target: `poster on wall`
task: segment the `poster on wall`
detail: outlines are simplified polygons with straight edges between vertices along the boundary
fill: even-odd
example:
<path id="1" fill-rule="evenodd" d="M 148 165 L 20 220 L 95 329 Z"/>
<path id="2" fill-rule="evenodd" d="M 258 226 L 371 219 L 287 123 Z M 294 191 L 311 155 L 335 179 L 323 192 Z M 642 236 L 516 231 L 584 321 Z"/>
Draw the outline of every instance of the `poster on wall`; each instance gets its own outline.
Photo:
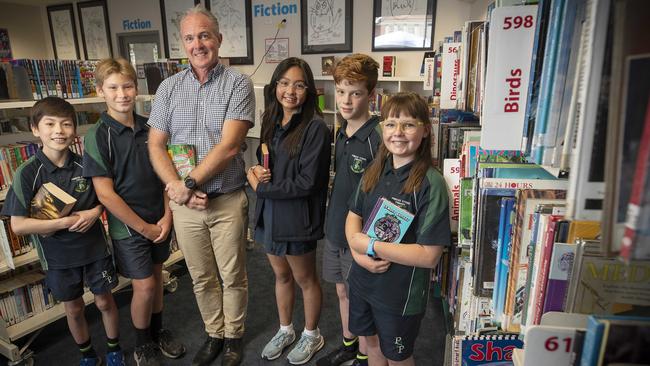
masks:
<path id="1" fill-rule="evenodd" d="M 86 60 L 97 60 L 110 57 L 112 56 L 112 45 L 110 39 L 110 32 L 105 0 L 99 0 L 97 1 L 90 1 L 77 3 L 78 11 L 82 34 L 82 41 Z"/>
<path id="2" fill-rule="evenodd" d="M 218 20 L 220 33 L 222 34 L 223 40 L 219 50 L 219 56 L 230 59 L 230 64 L 236 65 L 253 64 L 252 24 L 251 7 L 251 0 L 242 1 L 220 0 L 206 0 L 206 6 L 215 16 Z"/>
<path id="3" fill-rule="evenodd" d="M 352 0 L 301 0 L 301 32 L 302 54 L 308 54 L 342 52 L 352 52 Z"/>
<path id="4" fill-rule="evenodd" d="M 187 9 L 191 8 L 201 0 L 160 0 L 160 5 L 163 27 L 165 49 L 167 58 L 172 59 L 179 59 L 186 58 L 182 41 L 180 26 L 180 20 Z"/>
<path id="5" fill-rule="evenodd" d="M 268 51 L 264 61 L 267 63 L 278 63 L 285 59 L 289 57 L 289 38 L 284 38 L 270 39 L 266 38 L 265 41 L 265 47 Z"/>
<path id="6" fill-rule="evenodd" d="M 9 37 L 8 30 L 4 28 L 0 28 L 0 59 L 11 59 L 12 55 Z"/>
<path id="7" fill-rule="evenodd" d="M 373 0 L 373 20 L 372 51 L 379 51 L 431 50 L 433 44 L 433 32 L 435 20 L 435 12 L 437 0 Z"/>
<path id="8" fill-rule="evenodd" d="M 47 6 L 48 18 L 55 58 L 65 60 L 74 60 L 79 59 L 79 53 L 77 35 L 75 21 L 72 4 L 65 4 L 61 5 Z"/>

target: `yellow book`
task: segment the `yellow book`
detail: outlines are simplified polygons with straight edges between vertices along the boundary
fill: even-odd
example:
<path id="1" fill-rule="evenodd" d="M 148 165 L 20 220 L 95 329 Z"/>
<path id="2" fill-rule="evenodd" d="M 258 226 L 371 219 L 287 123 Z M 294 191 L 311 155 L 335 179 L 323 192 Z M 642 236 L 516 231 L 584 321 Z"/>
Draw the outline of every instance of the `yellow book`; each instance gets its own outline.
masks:
<path id="1" fill-rule="evenodd" d="M 55 219 L 67 216 L 71 211 L 76 201 L 76 199 L 53 183 L 49 182 L 42 185 L 33 199 L 31 203 L 31 217 L 39 219 Z"/>

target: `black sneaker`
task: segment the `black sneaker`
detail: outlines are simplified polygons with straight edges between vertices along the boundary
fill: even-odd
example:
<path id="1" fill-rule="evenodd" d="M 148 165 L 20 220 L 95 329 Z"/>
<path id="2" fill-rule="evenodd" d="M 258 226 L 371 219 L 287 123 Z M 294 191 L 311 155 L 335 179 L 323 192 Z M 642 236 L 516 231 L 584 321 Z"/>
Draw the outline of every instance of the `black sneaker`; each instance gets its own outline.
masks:
<path id="1" fill-rule="evenodd" d="M 153 343 L 148 343 L 141 346 L 136 346 L 133 355 L 137 366 L 159 366 L 160 362 L 157 350 L 158 347 Z"/>
<path id="2" fill-rule="evenodd" d="M 241 363 L 243 354 L 242 349 L 242 338 L 225 338 L 224 347 L 224 353 L 222 359 L 222 366 L 236 366 Z"/>
<path id="3" fill-rule="evenodd" d="M 356 359 L 357 351 L 357 347 L 358 343 L 356 342 L 351 346 L 344 346 L 344 345 L 339 348 L 334 350 L 317 361 L 317 366 L 338 366 L 346 362 Z"/>
<path id="4" fill-rule="evenodd" d="M 186 349 L 184 345 L 175 339 L 171 332 L 166 329 L 161 329 L 158 334 L 156 338 L 156 344 L 159 348 L 162 354 L 166 357 L 174 359 L 181 357 L 185 353 Z"/>

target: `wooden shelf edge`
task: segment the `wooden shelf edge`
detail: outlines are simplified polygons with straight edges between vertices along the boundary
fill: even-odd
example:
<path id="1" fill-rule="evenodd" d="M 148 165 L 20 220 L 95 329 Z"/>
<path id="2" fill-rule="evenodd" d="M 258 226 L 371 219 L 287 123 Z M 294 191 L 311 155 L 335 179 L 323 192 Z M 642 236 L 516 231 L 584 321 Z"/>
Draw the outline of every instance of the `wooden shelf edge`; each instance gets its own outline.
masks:
<path id="1" fill-rule="evenodd" d="M 29 264 L 34 263 L 39 261 L 38 254 L 36 249 L 33 249 L 28 252 L 20 255 L 13 258 L 14 263 L 14 267 L 18 268 L 19 267 Z M 0 274 L 4 273 L 11 270 L 4 260 L 0 264 Z"/>

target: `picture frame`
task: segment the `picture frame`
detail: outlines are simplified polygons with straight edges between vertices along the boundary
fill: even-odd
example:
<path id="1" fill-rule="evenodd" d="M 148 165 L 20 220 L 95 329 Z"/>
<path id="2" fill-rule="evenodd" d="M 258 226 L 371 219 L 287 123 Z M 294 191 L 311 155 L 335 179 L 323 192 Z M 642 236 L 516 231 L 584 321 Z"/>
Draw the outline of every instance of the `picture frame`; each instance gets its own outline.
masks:
<path id="1" fill-rule="evenodd" d="M 352 52 L 352 29 L 353 25 L 352 18 L 353 0 L 301 0 L 301 48 L 302 54 L 337 53 L 347 53 Z"/>
<path id="2" fill-rule="evenodd" d="M 372 52 L 389 51 L 408 51 L 431 50 L 433 46 L 437 0 L 373 0 Z"/>
<path id="3" fill-rule="evenodd" d="M 265 47 L 268 51 L 265 57 L 265 63 L 279 63 L 284 59 L 289 57 L 289 38 L 265 38 Z"/>
<path id="4" fill-rule="evenodd" d="M 55 58 L 65 60 L 75 60 L 79 59 L 79 50 L 73 5 L 71 3 L 66 4 L 47 6 L 47 12 L 51 38 Z"/>
<path id="5" fill-rule="evenodd" d="M 180 19 L 186 10 L 200 3 L 200 0 L 160 0 L 160 5 L 162 24 L 163 28 L 165 55 L 168 59 L 180 59 L 187 58 L 184 49 L 180 32 Z"/>
<path id="6" fill-rule="evenodd" d="M 231 65 L 254 65 L 253 46 L 251 0 L 236 1 L 226 0 L 205 0 L 205 7 L 212 12 L 219 21 L 219 29 L 223 39 L 222 43 L 219 49 L 219 57 L 228 58 Z"/>
<path id="7" fill-rule="evenodd" d="M 80 24 L 84 56 L 86 60 L 97 60 L 112 57 L 113 53 L 107 9 L 105 0 L 96 0 L 77 3 L 77 8 Z"/>

